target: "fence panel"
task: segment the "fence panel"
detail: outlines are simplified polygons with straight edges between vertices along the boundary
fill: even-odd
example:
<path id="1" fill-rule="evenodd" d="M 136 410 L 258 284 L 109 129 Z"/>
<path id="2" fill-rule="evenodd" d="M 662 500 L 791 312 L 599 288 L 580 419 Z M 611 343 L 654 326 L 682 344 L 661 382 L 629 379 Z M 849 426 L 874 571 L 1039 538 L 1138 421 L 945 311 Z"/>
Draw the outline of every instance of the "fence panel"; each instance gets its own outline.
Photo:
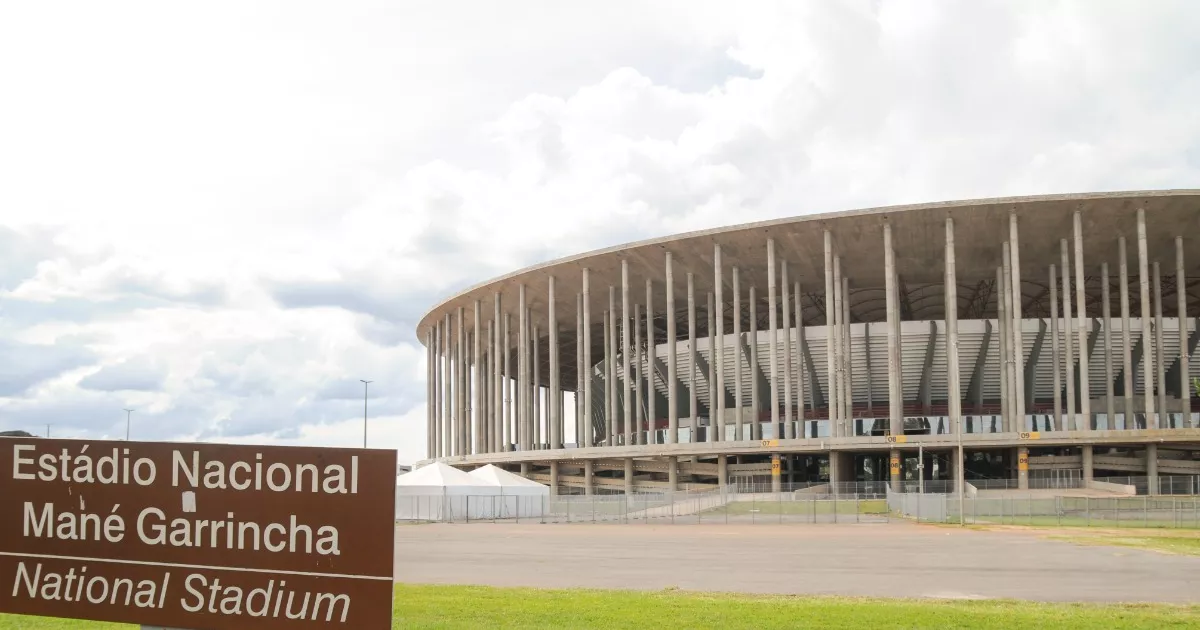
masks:
<path id="1" fill-rule="evenodd" d="M 396 521 L 480 523 L 511 522 L 657 524 L 796 524 L 886 522 L 893 513 L 922 522 L 959 522 L 1045 526 L 1200 528 L 1200 497 L 1181 493 L 1192 486 L 1196 476 L 1160 477 L 1160 495 L 1115 496 L 1050 496 L 1009 492 L 1008 496 L 968 497 L 960 504 L 949 483 L 940 486 L 927 481 L 927 493 L 914 492 L 907 482 L 895 493 L 883 482 L 858 482 L 843 484 L 783 484 L 777 493 L 770 484 L 735 483 L 721 488 L 701 487 L 673 492 L 650 492 L 631 494 L 567 494 L 552 496 L 435 496 L 396 496 Z M 1109 477 L 1106 482 L 1145 488 L 1151 487 L 1146 477 Z M 987 480 L 978 484 L 1005 485 L 1015 480 Z"/>

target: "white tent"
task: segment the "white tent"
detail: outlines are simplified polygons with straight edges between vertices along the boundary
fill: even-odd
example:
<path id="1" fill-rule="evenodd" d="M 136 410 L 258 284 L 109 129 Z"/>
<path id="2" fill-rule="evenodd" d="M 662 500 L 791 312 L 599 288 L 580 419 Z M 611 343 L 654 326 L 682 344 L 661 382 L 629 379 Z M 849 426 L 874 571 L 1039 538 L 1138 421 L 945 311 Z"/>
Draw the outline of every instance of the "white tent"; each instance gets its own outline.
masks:
<path id="1" fill-rule="evenodd" d="M 497 512 L 495 518 L 521 518 L 540 517 L 547 511 L 549 500 L 549 487 L 540 483 L 525 478 L 490 464 L 467 473 L 473 478 L 491 485 L 500 489 L 501 498 L 497 500 Z"/>
<path id="2" fill-rule="evenodd" d="M 398 476 L 396 482 L 396 520 L 448 521 L 481 518 L 492 518 L 494 499 L 501 492 L 499 487 L 475 478 L 460 470 L 440 462 L 435 462 L 418 469 Z"/>

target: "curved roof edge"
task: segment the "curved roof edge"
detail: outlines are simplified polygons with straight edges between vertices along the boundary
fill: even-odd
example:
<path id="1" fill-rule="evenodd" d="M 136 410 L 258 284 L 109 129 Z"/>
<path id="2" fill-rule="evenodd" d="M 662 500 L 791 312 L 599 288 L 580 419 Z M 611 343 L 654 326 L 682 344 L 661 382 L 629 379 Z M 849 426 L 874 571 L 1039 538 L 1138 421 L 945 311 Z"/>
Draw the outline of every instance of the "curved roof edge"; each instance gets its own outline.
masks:
<path id="1" fill-rule="evenodd" d="M 485 287 L 560 265 L 571 264 L 637 247 L 661 245 L 709 236 L 793 224 L 824 221 L 861 216 L 878 215 L 921 210 L 952 209 L 1010 204 L 1021 205 L 1046 202 L 1083 201 L 1126 198 L 1200 195 L 1200 189 L 1162 189 L 1157 190 L 1092 192 L 1088 193 L 1067 193 L 954 200 L 852 209 L 801 215 L 698 230 L 629 242 L 534 264 L 503 275 L 485 280 L 444 298 L 424 313 L 416 327 L 417 340 L 424 345 L 419 332 L 428 327 L 431 315 Z"/>

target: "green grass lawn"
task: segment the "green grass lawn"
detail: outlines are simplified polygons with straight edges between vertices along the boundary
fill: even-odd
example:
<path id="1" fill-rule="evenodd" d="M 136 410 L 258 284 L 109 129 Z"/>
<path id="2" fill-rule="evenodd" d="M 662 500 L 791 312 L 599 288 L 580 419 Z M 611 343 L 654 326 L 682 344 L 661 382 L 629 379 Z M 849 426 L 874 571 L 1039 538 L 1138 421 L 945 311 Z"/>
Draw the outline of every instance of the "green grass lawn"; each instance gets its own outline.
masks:
<path id="1" fill-rule="evenodd" d="M 1145 531 L 1119 532 L 1107 531 L 1099 533 L 1092 532 L 1076 534 L 1051 536 L 1052 539 L 1090 545 L 1103 545 L 1138 548 L 1185 555 L 1200 556 L 1200 532 L 1171 530 L 1172 531 Z"/>
<path id="2" fill-rule="evenodd" d="M 649 627 L 712 628 L 973 628 L 1001 630 L 1016 627 L 1048 627 L 1070 629 L 1186 628 L 1200 626 L 1200 606 L 1047 604 L 1011 601 L 895 600 L 824 597 L 757 596 L 695 593 L 674 590 L 647 592 L 584 590 L 551 590 L 453 586 L 397 585 L 393 628 L 620 628 L 639 629 Z M 50 620 L 28 617 L 0 616 L 0 630 L 127 629 L 133 626 Z"/>
<path id="3" fill-rule="evenodd" d="M 1048 539 L 1087 545 L 1104 545 L 1137 548 L 1186 555 L 1200 556 L 1200 530 L 1190 529 L 1159 529 L 1153 524 L 1146 528 L 1113 529 L 1111 523 L 1106 527 L 1098 527 L 1094 521 L 1092 528 L 1076 528 L 1080 524 L 1064 519 L 1061 526 L 1052 521 L 1027 525 L 1023 523 L 1011 524 L 967 524 L 965 528 L 982 531 L 1018 530 L 1045 534 Z M 959 527 L 957 524 L 929 524 L 939 527 Z"/>
<path id="4" fill-rule="evenodd" d="M 1116 519 L 1111 517 L 1103 518 L 1094 516 L 1090 518 L 1077 516 L 1018 516 L 977 516 L 978 520 L 992 522 L 998 524 L 1006 524 L 1039 526 L 1088 527 L 1111 528 L 1180 528 L 1195 529 L 1200 523 L 1189 520 L 1145 519 L 1140 517 Z M 954 515 L 951 520 L 958 519 Z"/>

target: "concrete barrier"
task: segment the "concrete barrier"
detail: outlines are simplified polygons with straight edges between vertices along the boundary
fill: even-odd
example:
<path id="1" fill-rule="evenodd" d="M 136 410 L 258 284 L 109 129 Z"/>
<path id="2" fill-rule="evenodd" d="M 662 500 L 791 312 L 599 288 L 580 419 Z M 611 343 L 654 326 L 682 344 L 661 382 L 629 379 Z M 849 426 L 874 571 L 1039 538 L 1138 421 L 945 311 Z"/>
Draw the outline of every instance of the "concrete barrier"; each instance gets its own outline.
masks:
<path id="1" fill-rule="evenodd" d="M 1087 487 L 1090 489 L 1103 491 L 1132 496 L 1136 495 L 1136 487 L 1131 485 L 1117 484 L 1092 480 L 1087 482 Z"/>

